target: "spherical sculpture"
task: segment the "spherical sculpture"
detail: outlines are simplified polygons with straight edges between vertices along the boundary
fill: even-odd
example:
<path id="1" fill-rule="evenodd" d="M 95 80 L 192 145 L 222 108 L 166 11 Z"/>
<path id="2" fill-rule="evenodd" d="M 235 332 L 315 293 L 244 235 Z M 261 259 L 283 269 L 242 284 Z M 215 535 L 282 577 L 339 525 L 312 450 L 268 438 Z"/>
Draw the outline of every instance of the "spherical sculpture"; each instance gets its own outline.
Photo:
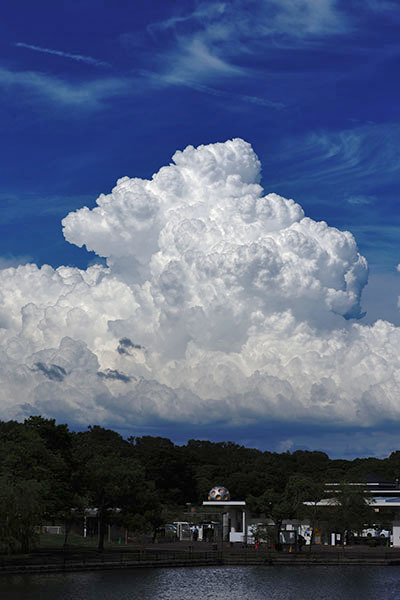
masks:
<path id="1" fill-rule="evenodd" d="M 228 490 L 224 487 L 222 486 L 214 486 L 210 491 L 208 495 L 208 500 L 211 501 L 229 501 L 230 499 L 230 494 Z"/>

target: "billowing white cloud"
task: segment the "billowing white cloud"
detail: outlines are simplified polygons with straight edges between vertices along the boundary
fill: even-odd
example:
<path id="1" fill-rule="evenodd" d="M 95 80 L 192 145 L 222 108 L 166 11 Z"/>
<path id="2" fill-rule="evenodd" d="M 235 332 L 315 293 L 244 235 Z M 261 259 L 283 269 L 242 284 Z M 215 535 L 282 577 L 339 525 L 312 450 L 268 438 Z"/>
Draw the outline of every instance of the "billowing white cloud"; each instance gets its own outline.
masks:
<path id="1" fill-rule="evenodd" d="M 95 209 L 82 208 L 63 219 L 64 235 L 70 243 L 85 247 L 106 258 L 107 266 L 95 265 L 85 269 L 28 265 L 0 270 L 0 399 L 3 418 L 19 417 L 36 412 L 73 422 L 99 422 L 111 425 L 147 423 L 162 420 L 171 422 L 244 424 L 273 419 L 372 425 L 380 420 L 399 418 L 398 388 L 400 377 L 400 329 L 383 320 L 367 326 L 359 323 L 361 292 L 367 281 L 367 265 L 352 235 L 307 218 L 299 205 L 274 193 L 265 195 L 260 185 L 260 163 L 251 146 L 240 139 L 177 151 L 171 164 L 162 168 L 150 180 L 122 177 L 109 195 L 100 195 Z"/>

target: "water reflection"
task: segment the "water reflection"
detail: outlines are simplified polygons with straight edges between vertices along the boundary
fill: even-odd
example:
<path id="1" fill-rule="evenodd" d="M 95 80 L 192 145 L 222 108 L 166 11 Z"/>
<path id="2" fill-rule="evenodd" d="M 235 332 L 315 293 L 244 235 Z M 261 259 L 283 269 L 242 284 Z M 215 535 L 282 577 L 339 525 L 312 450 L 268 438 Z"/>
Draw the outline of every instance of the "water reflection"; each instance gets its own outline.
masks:
<path id="1" fill-rule="evenodd" d="M 11 576 L 0 578 L 0 600 L 137 600 L 209 600 L 304 600 L 315 597 L 319 600 L 358 600 L 398 600 L 400 596 L 400 567 L 383 567 L 320 566 L 316 567 L 225 567 L 158 569 L 141 569 L 79 573 Z"/>

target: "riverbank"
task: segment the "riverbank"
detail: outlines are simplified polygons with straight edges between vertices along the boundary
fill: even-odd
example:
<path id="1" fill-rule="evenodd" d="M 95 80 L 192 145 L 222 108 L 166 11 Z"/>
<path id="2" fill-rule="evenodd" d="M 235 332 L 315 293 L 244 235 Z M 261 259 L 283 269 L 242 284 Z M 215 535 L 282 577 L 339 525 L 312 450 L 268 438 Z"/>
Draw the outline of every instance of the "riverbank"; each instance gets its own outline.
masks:
<path id="1" fill-rule="evenodd" d="M 45 550 L 39 549 L 29 555 L 19 556 L 0 556 L 0 575 L 28 573 L 42 573 L 141 568 L 170 568 L 194 566 L 260 566 L 265 565 L 308 566 L 363 565 L 385 566 L 400 565 L 400 548 L 381 548 L 355 547 L 335 548 L 320 546 L 315 546 L 310 550 L 304 547 L 302 552 L 276 552 L 262 547 L 258 549 L 226 544 L 217 546 L 203 543 L 181 543 L 174 544 L 155 544 L 148 547 L 116 549 L 109 549 L 102 553 L 84 548 Z"/>

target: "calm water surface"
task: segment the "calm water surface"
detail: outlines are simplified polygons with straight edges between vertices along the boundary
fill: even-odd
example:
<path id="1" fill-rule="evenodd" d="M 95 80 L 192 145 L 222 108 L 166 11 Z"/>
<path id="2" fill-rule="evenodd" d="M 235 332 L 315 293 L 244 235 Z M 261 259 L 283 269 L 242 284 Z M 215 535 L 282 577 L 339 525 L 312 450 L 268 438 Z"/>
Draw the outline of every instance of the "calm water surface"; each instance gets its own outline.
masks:
<path id="1" fill-rule="evenodd" d="M 158 569 L 139 569 L 85 573 L 51 574 L 0 577 L 0 596 L 1 600 L 157 600 L 258 600 L 262 599 L 279 600 L 400 600 L 400 567 L 274 567 L 225 567 Z"/>

